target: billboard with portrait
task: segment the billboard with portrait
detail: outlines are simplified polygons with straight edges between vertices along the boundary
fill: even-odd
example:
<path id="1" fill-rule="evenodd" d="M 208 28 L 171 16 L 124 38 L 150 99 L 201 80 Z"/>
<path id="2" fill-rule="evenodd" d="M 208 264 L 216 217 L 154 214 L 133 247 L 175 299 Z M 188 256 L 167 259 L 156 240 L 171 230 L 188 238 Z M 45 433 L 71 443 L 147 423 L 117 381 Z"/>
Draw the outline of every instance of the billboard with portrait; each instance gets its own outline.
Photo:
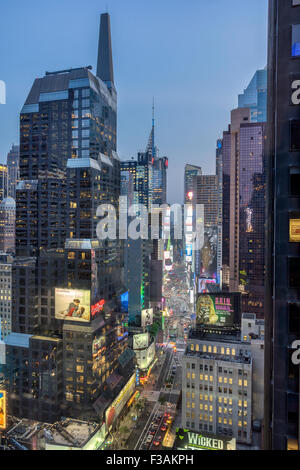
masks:
<path id="1" fill-rule="evenodd" d="M 206 325 L 220 327 L 233 327 L 240 323 L 241 309 L 241 298 L 239 293 L 234 293 L 230 294 L 224 293 L 212 293 L 208 294 L 199 294 L 197 298 L 196 307 L 196 325 Z"/>
<path id="2" fill-rule="evenodd" d="M 89 322 L 91 309 L 90 304 L 90 291 L 88 290 L 56 288 L 55 291 L 55 318 L 62 320 L 68 320 L 84 322 Z"/>
<path id="3" fill-rule="evenodd" d="M 141 315 L 141 326 L 143 327 L 154 324 L 153 323 L 153 308 L 149 309 L 142 310 Z"/>

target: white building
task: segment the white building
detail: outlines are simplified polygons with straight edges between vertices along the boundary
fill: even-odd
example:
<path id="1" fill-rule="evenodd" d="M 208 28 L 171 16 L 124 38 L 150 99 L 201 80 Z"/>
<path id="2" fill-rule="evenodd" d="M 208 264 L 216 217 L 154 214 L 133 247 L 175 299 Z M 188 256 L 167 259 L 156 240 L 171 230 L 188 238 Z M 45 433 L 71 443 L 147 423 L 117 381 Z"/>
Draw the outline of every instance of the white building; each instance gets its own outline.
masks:
<path id="1" fill-rule="evenodd" d="M 183 358 L 182 373 L 182 427 L 197 432 L 206 432 L 221 436 L 235 437 L 239 443 L 251 444 L 252 438 L 252 420 L 262 419 L 263 403 L 263 339 L 261 335 L 264 326 L 252 315 L 250 319 L 243 317 L 241 336 L 233 335 L 212 334 L 197 332 L 192 332 L 187 342 L 187 348 Z"/>

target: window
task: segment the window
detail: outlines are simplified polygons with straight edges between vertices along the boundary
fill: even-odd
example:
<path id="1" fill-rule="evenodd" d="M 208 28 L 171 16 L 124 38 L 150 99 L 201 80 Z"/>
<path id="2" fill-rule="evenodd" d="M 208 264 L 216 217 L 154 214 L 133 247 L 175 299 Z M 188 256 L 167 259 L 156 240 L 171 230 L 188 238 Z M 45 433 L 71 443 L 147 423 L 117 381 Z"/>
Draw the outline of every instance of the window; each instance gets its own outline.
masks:
<path id="1" fill-rule="evenodd" d="M 300 258 L 290 258 L 289 261 L 289 284 L 291 288 L 296 288 L 300 287 Z"/>
<path id="2" fill-rule="evenodd" d="M 290 150 L 291 152 L 295 151 L 296 152 L 300 151 L 300 120 L 292 120 L 290 123 Z"/>
<path id="3" fill-rule="evenodd" d="M 298 168 L 291 168 L 290 171 L 290 195 L 293 197 L 300 197 L 300 169 Z"/>
<path id="4" fill-rule="evenodd" d="M 296 6 L 300 5 L 300 0 L 292 0 L 292 6 Z"/>
<path id="5" fill-rule="evenodd" d="M 300 25 L 293 25 L 292 28 L 292 56 L 295 57 L 296 57 L 300 56 Z"/>

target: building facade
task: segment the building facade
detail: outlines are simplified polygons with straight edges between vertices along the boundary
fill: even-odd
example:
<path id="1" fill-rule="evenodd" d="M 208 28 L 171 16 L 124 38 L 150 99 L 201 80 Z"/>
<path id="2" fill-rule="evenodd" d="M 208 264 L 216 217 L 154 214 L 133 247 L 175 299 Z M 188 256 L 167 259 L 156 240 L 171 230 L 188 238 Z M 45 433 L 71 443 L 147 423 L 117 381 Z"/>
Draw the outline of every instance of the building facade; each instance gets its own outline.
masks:
<path id="1" fill-rule="evenodd" d="M 119 366 L 118 360 L 127 347 L 127 340 L 123 330 L 124 315 L 121 311 L 120 296 L 123 292 L 122 250 L 118 240 L 98 238 L 97 225 L 104 212 L 97 207 L 102 204 L 110 204 L 117 208 L 120 192 L 120 163 L 116 150 L 117 95 L 114 84 L 109 15 L 104 13 L 101 17 L 97 75 L 93 75 L 90 67 L 46 73 L 43 78 L 36 79 L 21 112 L 20 119 L 20 181 L 17 187 L 16 261 L 14 267 L 14 308 L 12 322 L 13 337 L 8 340 L 8 358 L 14 361 L 20 359 L 14 370 L 22 369 L 22 380 L 13 376 L 10 384 L 11 414 L 51 422 L 61 415 L 92 419 L 95 414 L 94 404 L 102 392 L 109 390 L 108 381 Z M 27 362 L 22 361 L 23 352 L 28 356 Z M 116 390 L 108 392 L 112 398 Z"/>
<path id="2" fill-rule="evenodd" d="M 19 178 L 19 145 L 12 145 L 12 147 L 7 156 L 7 169 L 8 175 L 7 173 L 8 183 L 8 196 L 9 196 L 15 199 L 16 197 L 16 186 L 18 182 Z"/>
<path id="3" fill-rule="evenodd" d="M 238 108 L 250 108 L 250 122 L 266 122 L 267 118 L 267 68 L 256 71 L 248 86 L 243 93 L 238 96 Z"/>
<path id="4" fill-rule="evenodd" d="M 268 117 L 266 161 L 267 166 L 266 257 L 266 294 L 265 317 L 266 324 L 265 391 L 265 448 L 277 450 L 299 449 L 299 365 L 292 360 L 294 340 L 299 340 L 300 330 L 300 250 L 298 230 L 300 215 L 300 204 L 299 125 L 300 121 L 299 92 L 300 66 L 299 62 L 300 26 L 300 1 L 270 0 L 269 5 L 268 88 Z"/>
<path id="5" fill-rule="evenodd" d="M 15 234 L 16 212 L 16 205 L 15 200 L 11 197 L 6 197 L 0 204 L 0 250 L 4 252 L 8 252 L 15 253 Z"/>

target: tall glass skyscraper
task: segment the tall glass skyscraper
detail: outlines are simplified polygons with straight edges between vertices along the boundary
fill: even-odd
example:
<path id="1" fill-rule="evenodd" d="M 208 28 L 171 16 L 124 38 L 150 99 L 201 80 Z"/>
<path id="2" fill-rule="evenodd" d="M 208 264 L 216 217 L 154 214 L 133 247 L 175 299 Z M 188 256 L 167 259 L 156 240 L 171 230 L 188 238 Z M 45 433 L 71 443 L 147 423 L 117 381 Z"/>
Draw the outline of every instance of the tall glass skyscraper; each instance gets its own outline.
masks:
<path id="1" fill-rule="evenodd" d="M 267 68 L 261 70 L 257 70 L 254 75 L 248 86 L 243 93 L 238 96 L 238 108 L 250 108 L 250 122 L 266 122 L 267 118 Z"/>
<path id="2" fill-rule="evenodd" d="M 117 97 L 113 73 L 109 15 L 103 14 L 101 21 L 97 75 L 93 75 L 90 67 L 46 73 L 43 78 L 36 79 L 21 112 L 20 119 L 20 181 L 17 187 L 16 262 L 14 268 L 15 301 L 12 322 L 12 333 L 7 342 L 7 360 L 18 373 L 19 381 L 12 373 L 10 387 L 10 408 L 13 415 L 51 422 L 61 415 L 92 419 L 97 408 L 101 420 L 101 413 L 95 404 L 100 396 L 102 401 L 114 397 L 124 377 L 115 377 L 119 364 L 118 360 L 127 347 L 126 335 L 122 335 L 123 321 L 120 305 L 120 296 L 122 292 L 122 253 L 118 240 L 99 240 L 96 234 L 98 206 L 102 203 L 117 205 L 120 192 L 120 163 L 116 150 Z"/>

